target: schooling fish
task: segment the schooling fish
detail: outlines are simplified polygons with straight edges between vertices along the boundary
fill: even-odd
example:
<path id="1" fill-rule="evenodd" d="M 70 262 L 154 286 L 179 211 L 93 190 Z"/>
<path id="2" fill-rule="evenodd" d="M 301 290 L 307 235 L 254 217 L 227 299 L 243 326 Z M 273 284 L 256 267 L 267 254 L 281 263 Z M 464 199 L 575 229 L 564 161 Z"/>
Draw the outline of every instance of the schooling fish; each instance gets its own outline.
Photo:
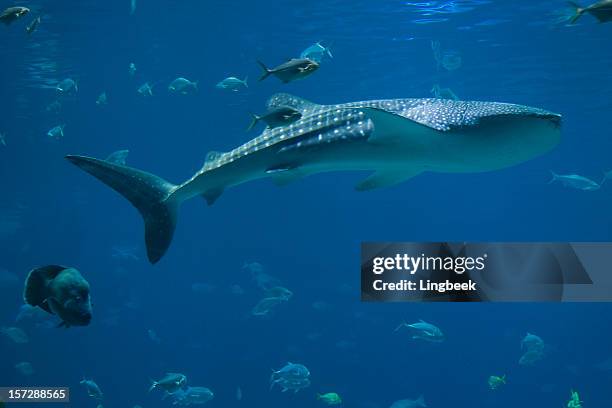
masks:
<path id="1" fill-rule="evenodd" d="M 145 221 L 145 236 L 148 258 L 154 264 L 165 254 L 172 240 L 180 204 L 193 197 L 203 197 L 210 206 L 229 188 L 255 179 L 270 178 L 280 186 L 311 174 L 334 171 L 372 171 L 371 175 L 356 185 L 356 190 L 361 191 L 396 185 L 424 172 L 461 173 L 482 172 L 506 168 L 534 158 L 552 149 L 560 140 L 560 115 L 544 110 L 520 105 L 492 102 L 475 102 L 433 99 L 397 99 L 375 100 L 332 105 L 319 105 L 288 94 L 276 94 L 268 103 L 268 109 L 287 106 L 299 111 L 302 117 L 290 125 L 265 130 L 260 136 L 228 152 L 210 152 L 201 170 L 178 186 L 150 173 L 90 157 L 70 155 L 65 158 L 124 196 L 139 210 Z"/>
<path id="2" fill-rule="evenodd" d="M 556 182 L 560 182 L 563 186 L 585 191 L 592 191 L 597 190 L 602 186 L 594 181 L 585 177 L 578 175 L 574 174 L 564 175 L 559 175 L 551 171 L 552 177 L 549 184 Z"/>
<path id="3" fill-rule="evenodd" d="M 612 21 L 612 0 L 602 0 L 586 7 L 579 6 L 581 5 L 576 2 L 572 1 L 569 2 L 570 6 L 574 8 L 574 14 L 569 17 L 568 24 L 574 24 L 583 14 L 588 13 L 593 16 L 601 23 Z"/>
<path id="4" fill-rule="evenodd" d="M 26 32 L 29 34 L 31 34 L 36 31 L 41 21 L 41 17 L 39 16 L 30 22 L 26 28 Z"/>
<path id="5" fill-rule="evenodd" d="M 280 79 L 284 83 L 288 83 L 292 81 L 305 78 L 311 74 L 319 68 L 319 64 L 315 61 L 308 59 L 290 59 L 290 60 L 274 68 L 270 69 L 266 65 L 259 61 L 258 63 L 264 71 L 263 75 L 259 78 L 259 81 L 265 80 L 268 76 L 273 75 Z"/>
<path id="6" fill-rule="evenodd" d="M 185 78 L 179 77 L 172 81 L 168 87 L 169 92 L 179 94 L 185 95 L 197 92 L 198 88 L 198 81 L 191 81 Z"/>
<path id="7" fill-rule="evenodd" d="M 217 89 L 224 89 L 233 91 L 237 91 L 243 87 L 248 89 L 247 78 L 246 76 L 244 80 L 231 76 L 233 77 L 228 77 L 217 83 L 216 86 Z"/>
<path id="8" fill-rule="evenodd" d="M 319 41 L 307 48 L 301 53 L 300 58 L 305 58 L 318 62 L 316 63 L 321 63 L 326 54 L 329 58 L 333 58 L 330 48 L 323 46 Z"/>

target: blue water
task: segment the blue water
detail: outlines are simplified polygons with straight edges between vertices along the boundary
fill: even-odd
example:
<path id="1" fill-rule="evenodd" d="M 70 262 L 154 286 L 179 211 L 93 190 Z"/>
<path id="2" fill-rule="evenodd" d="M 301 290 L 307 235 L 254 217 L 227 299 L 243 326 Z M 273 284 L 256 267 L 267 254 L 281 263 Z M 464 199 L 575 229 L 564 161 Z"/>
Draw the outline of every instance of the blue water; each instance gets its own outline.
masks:
<path id="1" fill-rule="evenodd" d="M 31 341 L 20 345 L 0 336 L 0 385 L 71 386 L 71 407 L 97 406 L 78 383 L 83 377 L 93 378 L 105 393 L 104 407 L 167 407 L 173 404 L 158 391 L 147 393 L 150 382 L 168 372 L 186 373 L 190 384 L 209 387 L 216 394 L 209 407 L 317 407 L 316 392 L 338 392 L 347 407 L 384 408 L 396 400 L 424 396 L 429 407 L 564 407 L 573 388 L 579 391 L 586 408 L 610 406 L 612 372 L 595 367 L 612 357 L 610 304 L 366 304 L 359 301 L 359 244 L 363 241 L 612 241 L 612 185 L 590 193 L 547 184 L 551 172 L 576 173 L 598 180 L 611 168 L 612 24 L 600 24 L 586 15 L 573 28 L 554 23 L 556 11 L 566 7 L 564 1 L 435 1 L 411 4 L 403 1 L 267 1 L 253 2 L 141 0 L 131 16 L 129 1 L 15 2 L 32 8 L 32 14 L 0 30 L 1 75 L 0 132 L 6 134 L 6 146 L 0 145 L 0 268 L 19 281 L 7 280 L 0 287 L 0 326 L 21 326 Z M 552 152 L 512 168 L 481 174 L 423 174 L 398 186 L 365 193 L 354 192 L 353 186 L 367 174 L 337 173 L 315 175 L 281 188 L 264 179 L 229 190 L 210 208 L 201 199 L 184 203 L 171 248 L 160 263 L 152 267 L 146 260 L 141 219 L 128 202 L 64 160 L 66 153 L 103 157 L 118 149 L 130 149 L 128 164 L 152 172 L 174 182 L 183 182 L 201 167 L 208 150 L 229 150 L 258 134 L 245 132 L 251 112 L 263 113 L 266 99 L 275 92 L 288 92 L 321 103 L 400 97 L 429 97 L 435 83 L 451 88 L 461 99 L 512 102 L 543 108 L 563 114 L 563 140 Z M 14 320 L 22 303 L 22 283 L 29 269 L 46 263 L 76 266 L 91 284 L 95 315 L 89 327 L 58 329 Z M 317 40 L 329 45 L 333 53 L 310 78 L 285 85 L 272 77 L 258 84 L 257 58 L 272 66 L 295 56 Z M 269 318 L 256 318 L 249 313 L 263 295 L 243 263 L 256 262 L 295 294 Z M 289 361 L 308 366 L 313 385 L 295 394 L 269 390 L 269 374 Z M 402 321 L 430 320 L 443 329 L 448 340 L 441 344 L 420 343 L 392 330 Z M 539 334 L 550 347 L 544 359 L 532 367 L 519 366 L 520 341 L 527 332 Z M 78 95 L 64 100 L 58 114 L 44 109 L 56 99 L 55 84 L 68 77 L 78 80 Z M 451 71 L 436 66 L 430 41 L 461 55 L 461 67 Z M 167 94 L 167 83 L 180 75 L 199 82 L 199 93 L 183 97 Z M 236 93 L 215 89 L 214 84 L 230 75 L 249 78 L 249 88 Z M 494 392 L 487 389 L 487 377 L 506 374 L 509 384 Z M 45 137 L 49 128 L 66 123 L 64 139 L 56 141 Z M 37 14 L 43 15 L 38 31 L 27 37 L 23 27 Z M 141 98 L 135 90 L 146 81 L 155 84 L 153 98 Z M 14 370 L 15 363 L 29 361 L 36 372 L 27 378 Z M 105 90 L 109 105 L 96 106 L 96 97 Z M 127 71 L 130 61 L 138 68 L 133 78 Z M 147 330 L 155 331 L 161 342 L 150 340 Z M 230 286 L 239 285 L 245 293 L 234 295 Z M 192 290 L 196 283 L 205 284 L 205 292 Z M 117 257 L 117 247 L 134 256 Z M 240 387 L 244 398 L 236 400 L 236 388 Z"/>

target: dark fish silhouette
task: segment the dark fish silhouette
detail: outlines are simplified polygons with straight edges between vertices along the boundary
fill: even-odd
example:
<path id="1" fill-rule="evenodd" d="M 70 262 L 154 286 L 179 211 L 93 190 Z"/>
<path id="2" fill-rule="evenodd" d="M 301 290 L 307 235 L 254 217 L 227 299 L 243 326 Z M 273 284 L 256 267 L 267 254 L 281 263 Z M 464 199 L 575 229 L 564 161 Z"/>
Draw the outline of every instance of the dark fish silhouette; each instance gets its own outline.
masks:
<path id="1" fill-rule="evenodd" d="M 31 306 L 37 306 L 49 313 L 58 315 L 62 321 L 61 326 L 85 326 L 90 323 L 92 316 L 92 309 L 89 284 L 76 269 L 57 265 L 50 265 L 34 269 L 29 273 L 26 279 L 24 294 L 24 301 Z"/>
<path id="2" fill-rule="evenodd" d="M 265 121 L 269 129 L 274 128 L 292 123 L 300 119 L 302 114 L 297 110 L 287 106 L 282 106 L 271 110 L 261 115 L 251 114 L 252 121 L 247 129 L 247 132 L 253 129 L 259 121 Z"/>
<path id="3" fill-rule="evenodd" d="M 575 10 L 575 14 L 571 16 L 568 22 L 570 24 L 574 24 L 584 13 L 588 13 L 595 17 L 600 23 L 608 22 L 612 21 L 612 0 L 602 0 L 589 6 L 585 7 L 580 6 L 577 2 L 571 1 L 569 3 Z"/>
<path id="4" fill-rule="evenodd" d="M 283 83 L 287 83 L 296 80 L 305 78 L 311 74 L 319 68 L 319 64 L 312 60 L 304 58 L 305 59 L 292 59 L 274 68 L 270 69 L 260 61 L 257 62 L 262 68 L 264 72 L 259 81 L 265 80 L 268 76 L 273 75 L 280 79 Z"/>
<path id="5" fill-rule="evenodd" d="M 41 21 L 41 17 L 39 16 L 30 22 L 26 28 L 26 32 L 29 34 L 31 34 L 36 31 Z"/>
<path id="6" fill-rule="evenodd" d="M 3 11 L 0 15 L 0 21 L 6 25 L 10 24 L 19 18 L 25 15 L 31 11 L 26 7 L 9 7 Z"/>

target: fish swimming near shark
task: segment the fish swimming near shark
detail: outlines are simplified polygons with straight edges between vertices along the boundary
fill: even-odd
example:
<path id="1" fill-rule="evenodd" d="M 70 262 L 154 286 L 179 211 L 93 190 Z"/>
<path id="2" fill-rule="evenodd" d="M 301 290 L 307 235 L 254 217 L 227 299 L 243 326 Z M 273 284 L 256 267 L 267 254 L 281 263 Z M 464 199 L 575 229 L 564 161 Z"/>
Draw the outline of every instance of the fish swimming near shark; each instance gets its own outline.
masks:
<path id="1" fill-rule="evenodd" d="M 612 0 L 601 0 L 590 5 L 586 7 L 582 7 L 581 5 L 574 1 L 570 1 L 569 4 L 573 9 L 574 13 L 568 16 L 568 24 L 574 24 L 580 17 L 586 13 L 590 14 L 594 17 L 601 23 L 609 22 L 612 21 Z"/>
<path id="2" fill-rule="evenodd" d="M 151 264 L 159 261 L 170 246 L 176 223 L 180 204 L 188 199 L 200 196 L 211 206 L 226 189 L 255 179 L 270 178 L 280 186 L 314 173 L 336 171 L 372 171 L 371 175 L 357 184 L 356 189 L 362 191 L 395 185 L 424 172 L 465 173 L 491 171 L 519 164 L 551 150 L 560 140 L 561 116 L 546 110 L 508 103 L 461 101 L 434 99 L 395 99 L 366 101 L 332 105 L 319 105 L 289 94 L 276 94 L 268 101 L 268 111 L 286 105 L 302 113 L 300 119 L 288 125 L 267 129 L 256 138 L 228 152 L 209 152 L 202 168 L 182 184 L 175 185 L 155 175 L 129 167 L 85 156 L 69 155 L 66 159 L 120 193 L 138 209 L 144 219 L 147 254 Z"/>

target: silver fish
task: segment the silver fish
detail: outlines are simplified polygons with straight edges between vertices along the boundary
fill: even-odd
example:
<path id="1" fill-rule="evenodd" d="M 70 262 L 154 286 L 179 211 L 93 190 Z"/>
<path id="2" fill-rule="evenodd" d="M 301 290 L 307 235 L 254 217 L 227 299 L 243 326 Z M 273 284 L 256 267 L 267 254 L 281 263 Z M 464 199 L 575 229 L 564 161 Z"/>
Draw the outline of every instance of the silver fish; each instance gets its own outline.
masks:
<path id="1" fill-rule="evenodd" d="M 41 17 L 39 16 L 30 22 L 26 28 L 26 32 L 29 34 L 30 34 L 34 33 L 37 29 L 41 21 Z"/>
<path id="2" fill-rule="evenodd" d="M 598 190 L 601 186 L 600 184 L 592 180 L 582 176 L 575 174 L 559 175 L 551 171 L 552 177 L 549 184 L 556 182 L 560 182 L 563 186 L 585 191 L 591 191 Z"/>

